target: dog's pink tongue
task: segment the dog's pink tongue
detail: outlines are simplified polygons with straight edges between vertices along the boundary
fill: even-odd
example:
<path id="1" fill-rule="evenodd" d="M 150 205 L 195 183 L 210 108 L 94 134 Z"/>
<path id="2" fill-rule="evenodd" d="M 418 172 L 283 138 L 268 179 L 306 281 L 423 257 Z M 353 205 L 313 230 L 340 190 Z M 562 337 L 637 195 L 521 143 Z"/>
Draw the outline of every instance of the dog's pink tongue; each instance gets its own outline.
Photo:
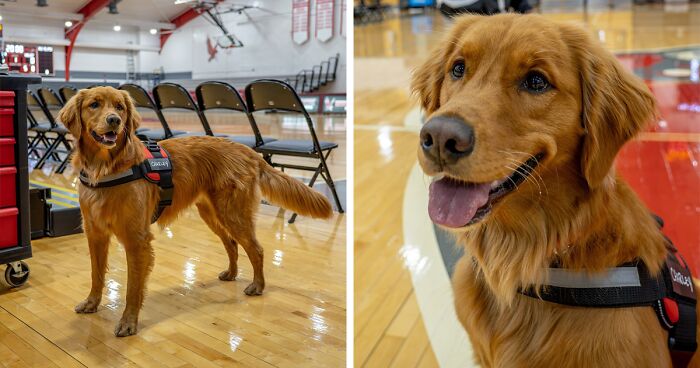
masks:
<path id="1" fill-rule="evenodd" d="M 456 228 L 465 226 L 471 221 L 479 207 L 484 206 L 487 202 L 490 189 L 490 184 L 469 184 L 461 183 L 445 178 L 434 182 L 430 185 L 429 202 L 428 210 L 432 221 L 440 225 Z"/>

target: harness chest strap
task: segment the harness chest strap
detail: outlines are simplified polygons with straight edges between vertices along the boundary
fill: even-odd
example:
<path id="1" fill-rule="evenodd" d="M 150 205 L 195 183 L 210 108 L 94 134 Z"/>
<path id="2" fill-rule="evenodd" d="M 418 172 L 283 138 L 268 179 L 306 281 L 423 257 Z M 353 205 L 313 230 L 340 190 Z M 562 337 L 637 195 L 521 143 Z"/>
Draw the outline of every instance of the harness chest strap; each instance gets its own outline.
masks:
<path id="1" fill-rule="evenodd" d="M 674 250 L 669 252 L 661 273 L 658 277 L 652 277 L 643 263 L 627 264 L 595 274 L 553 267 L 548 269 L 549 279 L 537 294 L 532 288 L 520 291 L 524 295 L 563 305 L 594 308 L 653 307 L 662 327 L 668 331 L 669 336 L 668 345 L 677 366 L 686 366 L 693 352 L 697 350 L 696 335 L 696 298 L 689 267 L 677 252 Z"/>
<path id="2" fill-rule="evenodd" d="M 135 180 L 144 179 L 159 186 L 160 188 L 160 197 L 157 208 L 152 217 L 152 223 L 156 222 L 166 207 L 172 204 L 173 189 L 172 174 L 173 167 L 167 151 L 154 142 L 144 142 L 144 152 L 146 156 L 146 160 L 122 172 L 103 177 L 95 184 L 90 183 L 86 174 L 81 171 L 79 178 L 82 184 L 92 188 L 100 188 L 111 187 L 127 183 Z"/>

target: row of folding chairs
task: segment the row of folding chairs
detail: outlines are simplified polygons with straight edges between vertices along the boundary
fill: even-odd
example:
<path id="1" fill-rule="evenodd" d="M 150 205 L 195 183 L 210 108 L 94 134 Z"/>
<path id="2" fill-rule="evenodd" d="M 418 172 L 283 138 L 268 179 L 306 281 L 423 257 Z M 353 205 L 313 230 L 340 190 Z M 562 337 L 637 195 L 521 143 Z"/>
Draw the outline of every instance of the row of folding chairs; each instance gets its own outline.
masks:
<path id="1" fill-rule="evenodd" d="M 286 79 L 285 82 L 291 85 L 296 91 L 307 92 L 312 92 L 318 90 L 322 86 L 330 82 L 335 81 L 340 55 L 336 54 L 335 56 L 323 61 L 319 64 L 314 66 L 310 69 L 301 70 L 293 79 Z"/>
<path id="2" fill-rule="evenodd" d="M 28 149 L 30 157 L 36 159 L 34 169 L 42 169 L 47 161 L 53 161 L 58 164 L 55 168 L 55 172 L 63 174 L 68 164 L 74 147 L 72 138 L 67 128 L 56 119 L 55 112 L 63 107 L 64 103 L 78 91 L 74 87 L 66 86 L 60 89 L 60 96 L 49 88 L 39 88 L 36 93 L 31 91 L 27 92 L 28 118 L 28 130 L 34 133 L 29 135 Z"/>
<path id="3" fill-rule="evenodd" d="M 245 87 L 245 102 L 237 90 L 228 83 L 216 81 L 203 82 L 195 88 L 195 100 L 186 88 L 174 83 L 162 83 L 154 87 L 152 93 L 153 97 L 143 88 L 134 84 L 124 84 L 118 88 L 129 92 L 137 107 L 149 109 L 154 111 L 161 125 L 161 129 L 139 129 L 136 133 L 142 139 L 160 140 L 175 137 L 202 135 L 222 137 L 247 146 L 262 154 L 266 161 L 274 167 L 285 169 L 294 169 L 314 172 L 308 186 L 313 186 L 319 176 L 326 182 L 334 198 L 339 212 L 344 212 L 326 161 L 333 150 L 338 147 L 337 143 L 318 140 L 312 120 L 299 97 L 291 86 L 282 81 L 265 79 L 252 82 Z M 311 140 L 288 140 L 262 136 L 253 113 L 271 110 L 302 114 L 306 120 Z M 225 110 L 246 114 L 252 135 L 232 135 L 213 132 L 205 113 L 211 110 Z M 172 129 L 162 112 L 169 109 L 182 109 L 192 111 L 197 115 L 202 126 L 202 132 L 189 132 Z M 317 160 L 317 164 L 313 166 L 302 165 L 279 162 L 275 160 L 275 156 L 291 156 L 308 158 Z M 295 213 L 288 222 L 293 223 L 296 217 Z"/>
<path id="4" fill-rule="evenodd" d="M 245 88 L 246 104 L 237 90 L 227 83 L 215 81 L 201 83 L 195 90 L 195 101 L 189 91 L 182 86 L 174 83 L 162 83 L 153 88 L 152 95 L 140 86 L 133 84 L 125 84 L 118 87 L 129 93 L 137 108 L 151 109 L 155 113 L 162 128 L 156 129 L 140 128 L 135 132 L 140 139 L 157 141 L 174 137 L 197 136 L 205 135 L 222 137 L 247 146 L 262 154 L 266 161 L 274 167 L 282 169 L 294 169 L 314 172 L 308 186 L 313 186 L 319 176 L 326 182 L 334 198 L 338 210 L 342 213 L 343 209 L 327 164 L 327 160 L 332 151 L 339 146 L 333 142 L 319 141 L 314 128 L 314 123 L 297 94 L 291 86 L 281 81 L 265 79 L 252 82 Z M 30 121 L 30 130 L 34 130 L 35 134 L 30 141 L 30 152 L 34 152 L 39 158 L 35 168 L 41 168 L 49 159 L 60 162 L 57 172 L 62 173 L 66 168 L 72 148 L 72 141 L 66 128 L 56 120 L 51 110 L 60 108 L 78 92 L 74 88 L 62 87 L 58 94 L 49 88 L 39 88 L 37 96 L 30 92 L 28 96 Z M 288 140 L 262 136 L 253 113 L 271 110 L 302 114 L 308 126 L 310 139 L 306 140 Z M 252 135 L 234 135 L 214 133 L 204 111 L 217 109 L 243 113 L 247 118 Z M 171 128 L 163 112 L 169 109 L 184 109 L 196 113 L 202 126 L 202 132 L 189 132 Z M 307 158 L 317 160 L 315 166 L 311 166 L 279 162 L 274 159 L 280 156 L 290 156 Z M 32 110 L 41 112 L 46 118 L 47 122 L 40 122 L 33 118 Z M 39 154 L 39 146 L 44 146 L 43 155 Z M 296 218 L 295 213 L 288 222 L 293 223 Z"/>

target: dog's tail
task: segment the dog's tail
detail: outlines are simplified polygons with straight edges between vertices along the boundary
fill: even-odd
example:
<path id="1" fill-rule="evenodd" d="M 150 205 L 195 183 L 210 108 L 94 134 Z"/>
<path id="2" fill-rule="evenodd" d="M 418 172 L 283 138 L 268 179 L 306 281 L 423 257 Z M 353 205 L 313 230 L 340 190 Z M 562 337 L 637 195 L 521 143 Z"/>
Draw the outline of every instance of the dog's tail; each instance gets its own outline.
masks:
<path id="1" fill-rule="evenodd" d="M 261 159 L 260 168 L 260 186 L 263 197 L 275 204 L 304 216 L 308 216 L 314 218 L 322 218 L 326 219 L 331 217 L 333 212 L 331 204 L 326 197 L 306 185 L 302 182 L 294 179 L 282 172 L 275 169 Z"/>

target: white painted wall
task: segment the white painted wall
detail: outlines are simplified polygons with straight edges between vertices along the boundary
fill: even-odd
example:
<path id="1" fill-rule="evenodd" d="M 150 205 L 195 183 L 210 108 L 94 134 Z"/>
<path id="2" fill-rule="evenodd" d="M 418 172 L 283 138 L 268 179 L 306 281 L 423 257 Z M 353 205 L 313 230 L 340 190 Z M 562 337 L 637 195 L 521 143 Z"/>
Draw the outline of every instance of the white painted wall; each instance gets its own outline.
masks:
<path id="1" fill-rule="evenodd" d="M 161 63 L 166 73 L 191 72 L 194 80 L 214 79 L 241 80 L 265 77 L 286 77 L 296 75 L 301 69 L 308 69 L 337 53 L 341 55 L 336 81 L 331 87 L 331 92 L 345 92 L 345 75 L 346 63 L 345 58 L 346 38 L 340 35 L 341 0 L 336 0 L 334 38 L 325 43 L 315 40 L 315 1 L 311 0 L 310 39 L 302 45 L 293 44 L 291 37 L 291 0 L 265 0 L 259 2 L 259 6 L 272 12 L 252 9 L 248 11 L 252 21 L 245 16 L 232 13 L 223 15 L 223 20 L 227 29 L 243 42 L 244 47 L 229 49 L 219 49 L 215 58 L 210 61 L 207 49 L 207 37 L 214 38 L 222 35 L 221 31 L 200 17 L 194 20 L 172 34 L 161 53 Z"/>
<path id="2" fill-rule="evenodd" d="M 341 0 L 336 0 L 335 26 L 333 39 L 326 43 L 315 40 L 315 0 L 311 0 L 310 39 L 303 45 L 293 44 L 291 37 L 291 0 L 259 0 L 258 5 L 265 10 L 248 9 L 252 21 L 245 16 L 232 13 L 224 15 L 224 22 L 227 28 L 245 44 L 243 48 L 219 49 L 216 58 L 210 62 L 206 43 L 207 37 L 217 37 L 221 35 L 221 31 L 200 17 L 174 32 L 167 42 L 162 52 L 141 50 L 135 52 L 136 72 L 151 73 L 162 67 L 166 75 L 173 73 L 184 73 L 196 80 L 215 79 L 234 82 L 237 86 L 250 80 L 263 77 L 288 77 L 296 75 L 301 69 L 308 69 L 337 53 L 341 55 L 336 81 L 326 88 L 326 92 L 345 92 L 346 59 L 345 51 L 346 39 L 340 35 Z M 27 43 L 34 39 L 39 44 L 54 45 L 54 70 L 59 72 L 65 71 L 64 30 L 63 20 L 45 19 L 37 20 L 4 18 L 3 22 L 5 40 L 20 39 Z M 121 83 L 127 70 L 127 51 L 92 47 L 75 47 L 71 61 L 72 81 L 81 81 L 76 72 L 89 72 L 93 77 L 82 80 L 97 82 L 106 79 L 100 75 L 109 75 L 108 81 Z M 76 44 L 119 45 L 135 44 L 158 49 L 160 38 L 136 27 L 122 26 L 121 32 L 115 32 L 110 24 L 88 22 L 76 40 Z M 116 73 L 125 74 L 116 79 Z M 60 78 L 48 78 L 58 82 Z"/>

